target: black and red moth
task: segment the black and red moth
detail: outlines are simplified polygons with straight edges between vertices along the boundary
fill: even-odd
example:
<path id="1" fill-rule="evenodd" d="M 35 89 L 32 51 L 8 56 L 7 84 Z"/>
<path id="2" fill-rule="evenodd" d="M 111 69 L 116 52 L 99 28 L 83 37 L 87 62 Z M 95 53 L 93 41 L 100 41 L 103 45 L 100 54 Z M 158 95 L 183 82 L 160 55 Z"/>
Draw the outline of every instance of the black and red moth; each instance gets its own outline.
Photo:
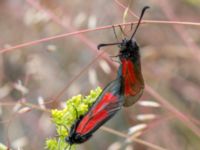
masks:
<path id="1" fill-rule="evenodd" d="M 136 42 L 133 38 L 140 24 L 145 11 L 145 10 L 149 8 L 148 6 L 147 6 L 143 8 L 137 25 L 134 32 L 131 37 L 130 39 L 123 39 L 122 42 L 115 43 L 101 44 L 98 45 L 98 49 L 100 49 L 102 47 L 112 45 L 118 45 L 120 49 L 120 51 L 118 55 L 120 60 L 120 66 L 118 72 L 118 73 L 122 75 L 123 81 L 122 79 L 123 92 L 125 100 L 123 105 L 126 107 L 133 105 L 134 103 L 138 101 L 138 99 L 142 96 L 144 88 L 144 83 L 143 76 L 141 71 L 141 67 L 140 56 L 139 48 Z"/>
<path id="2" fill-rule="evenodd" d="M 100 95 L 92 106 L 89 110 L 85 115 L 79 117 L 72 126 L 70 130 L 69 135 L 65 140 L 69 143 L 69 145 L 82 143 L 88 140 L 97 129 L 99 128 L 114 115 L 115 115 L 118 110 L 122 107 L 124 102 L 123 95 L 121 95 L 122 89 L 121 82 L 122 79 L 119 75 L 116 79 L 111 82 L 105 87 Z"/>

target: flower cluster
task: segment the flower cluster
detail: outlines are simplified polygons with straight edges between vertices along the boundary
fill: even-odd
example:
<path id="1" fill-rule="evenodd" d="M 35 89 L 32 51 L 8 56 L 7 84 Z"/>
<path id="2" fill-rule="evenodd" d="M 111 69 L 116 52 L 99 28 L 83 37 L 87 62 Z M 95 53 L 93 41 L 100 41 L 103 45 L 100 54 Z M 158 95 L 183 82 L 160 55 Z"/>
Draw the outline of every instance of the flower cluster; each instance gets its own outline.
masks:
<path id="1" fill-rule="evenodd" d="M 79 116 L 84 115 L 92 105 L 95 101 L 101 92 L 103 90 L 99 87 L 94 90 L 91 90 L 88 96 L 77 95 L 66 101 L 66 106 L 64 109 L 60 110 L 55 109 L 51 111 L 52 116 L 52 120 L 53 122 L 56 126 L 57 138 L 47 139 L 46 142 L 46 149 L 51 150 L 58 150 L 65 149 L 69 146 L 67 142 L 65 141 L 65 137 L 68 136 L 69 132 L 69 131 L 75 120 L 79 118 Z M 74 147 L 71 148 L 74 149 Z"/>

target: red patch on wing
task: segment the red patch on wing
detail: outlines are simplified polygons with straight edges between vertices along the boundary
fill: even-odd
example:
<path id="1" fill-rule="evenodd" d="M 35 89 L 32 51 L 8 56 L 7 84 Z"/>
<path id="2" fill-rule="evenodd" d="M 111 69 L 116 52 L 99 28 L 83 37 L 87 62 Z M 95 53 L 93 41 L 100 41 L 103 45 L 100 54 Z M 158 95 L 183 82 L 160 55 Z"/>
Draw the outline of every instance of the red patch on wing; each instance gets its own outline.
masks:
<path id="1" fill-rule="evenodd" d="M 98 126 L 98 123 L 101 122 L 109 117 L 109 113 L 105 108 L 109 103 L 114 102 L 117 100 L 117 97 L 115 96 L 111 93 L 105 93 L 105 94 L 100 101 L 96 106 L 94 105 L 90 111 L 91 113 L 86 114 L 79 124 L 77 128 L 76 132 L 81 134 L 85 134 L 89 132 L 97 126 Z"/>
<path id="2" fill-rule="evenodd" d="M 124 83 L 125 87 L 124 88 L 125 96 L 133 96 L 137 94 L 140 90 L 140 83 L 137 79 L 134 66 L 133 62 L 130 60 L 125 59 L 123 60 L 122 61 L 122 75 L 124 79 Z"/>

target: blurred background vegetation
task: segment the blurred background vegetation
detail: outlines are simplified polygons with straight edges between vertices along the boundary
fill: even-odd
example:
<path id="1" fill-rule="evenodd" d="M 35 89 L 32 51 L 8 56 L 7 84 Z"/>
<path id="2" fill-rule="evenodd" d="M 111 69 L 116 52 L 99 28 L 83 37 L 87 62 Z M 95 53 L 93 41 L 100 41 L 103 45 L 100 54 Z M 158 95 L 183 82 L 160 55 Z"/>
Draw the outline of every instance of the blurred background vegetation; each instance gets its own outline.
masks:
<path id="1" fill-rule="evenodd" d="M 86 95 L 90 90 L 95 88 L 99 85 L 103 87 L 114 78 L 118 64 L 108 57 L 118 53 L 118 47 L 108 47 L 104 49 L 105 53 L 98 52 L 96 46 L 100 43 L 107 43 L 116 41 L 112 28 L 112 24 L 121 24 L 124 22 L 137 21 L 137 18 L 131 15 L 131 11 L 139 16 L 142 8 L 147 5 L 151 7 L 144 16 L 144 20 L 149 19 L 138 31 L 136 37 L 141 49 L 142 69 L 146 85 L 144 94 L 140 101 L 134 106 L 123 109 L 105 125 L 132 138 L 137 138 L 168 150 L 200 150 L 200 68 L 200 22 L 200 0 L 194 0 L 158 0 L 154 1 L 150 0 L 118 0 L 75 0 L 71 1 L 63 0 L 0 0 L 0 6 L 0 81 L 0 143 L 7 145 L 13 149 L 33 150 L 44 149 L 44 142 L 46 138 L 55 136 L 55 128 L 51 121 L 49 109 L 54 108 L 62 108 L 66 99 L 81 93 Z M 107 131 L 98 130 L 89 141 L 76 148 L 83 150 L 116 150 L 120 149 L 133 150 L 150 150 L 154 148 L 147 145 L 132 141 L 128 138 L 118 136 Z M 82 30 L 84 29 L 94 29 L 94 30 L 72 35 L 55 36 Z M 131 33 L 129 25 L 124 30 L 128 37 Z M 116 27 L 118 37 L 123 38 L 119 29 Z M 126 15 L 127 6 L 130 11 Z M 110 25 L 103 29 L 99 28 Z"/>

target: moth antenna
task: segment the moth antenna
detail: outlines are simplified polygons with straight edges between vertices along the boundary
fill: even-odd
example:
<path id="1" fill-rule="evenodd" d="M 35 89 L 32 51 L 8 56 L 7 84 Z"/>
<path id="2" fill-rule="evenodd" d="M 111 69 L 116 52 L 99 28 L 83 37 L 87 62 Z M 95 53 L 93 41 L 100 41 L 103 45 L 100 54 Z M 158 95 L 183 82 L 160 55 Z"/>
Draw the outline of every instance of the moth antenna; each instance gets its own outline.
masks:
<path id="1" fill-rule="evenodd" d="M 104 44 L 100 44 L 97 46 L 98 50 L 102 47 L 114 45 L 118 45 L 122 43 L 118 42 L 116 43 L 112 43 Z"/>
<path id="2" fill-rule="evenodd" d="M 151 7 L 148 6 L 145 6 L 142 10 L 140 17 L 134 32 L 131 37 L 130 39 L 131 41 L 133 37 L 134 37 L 137 30 L 140 24 L 144 14 L 147 9 Z"/>

